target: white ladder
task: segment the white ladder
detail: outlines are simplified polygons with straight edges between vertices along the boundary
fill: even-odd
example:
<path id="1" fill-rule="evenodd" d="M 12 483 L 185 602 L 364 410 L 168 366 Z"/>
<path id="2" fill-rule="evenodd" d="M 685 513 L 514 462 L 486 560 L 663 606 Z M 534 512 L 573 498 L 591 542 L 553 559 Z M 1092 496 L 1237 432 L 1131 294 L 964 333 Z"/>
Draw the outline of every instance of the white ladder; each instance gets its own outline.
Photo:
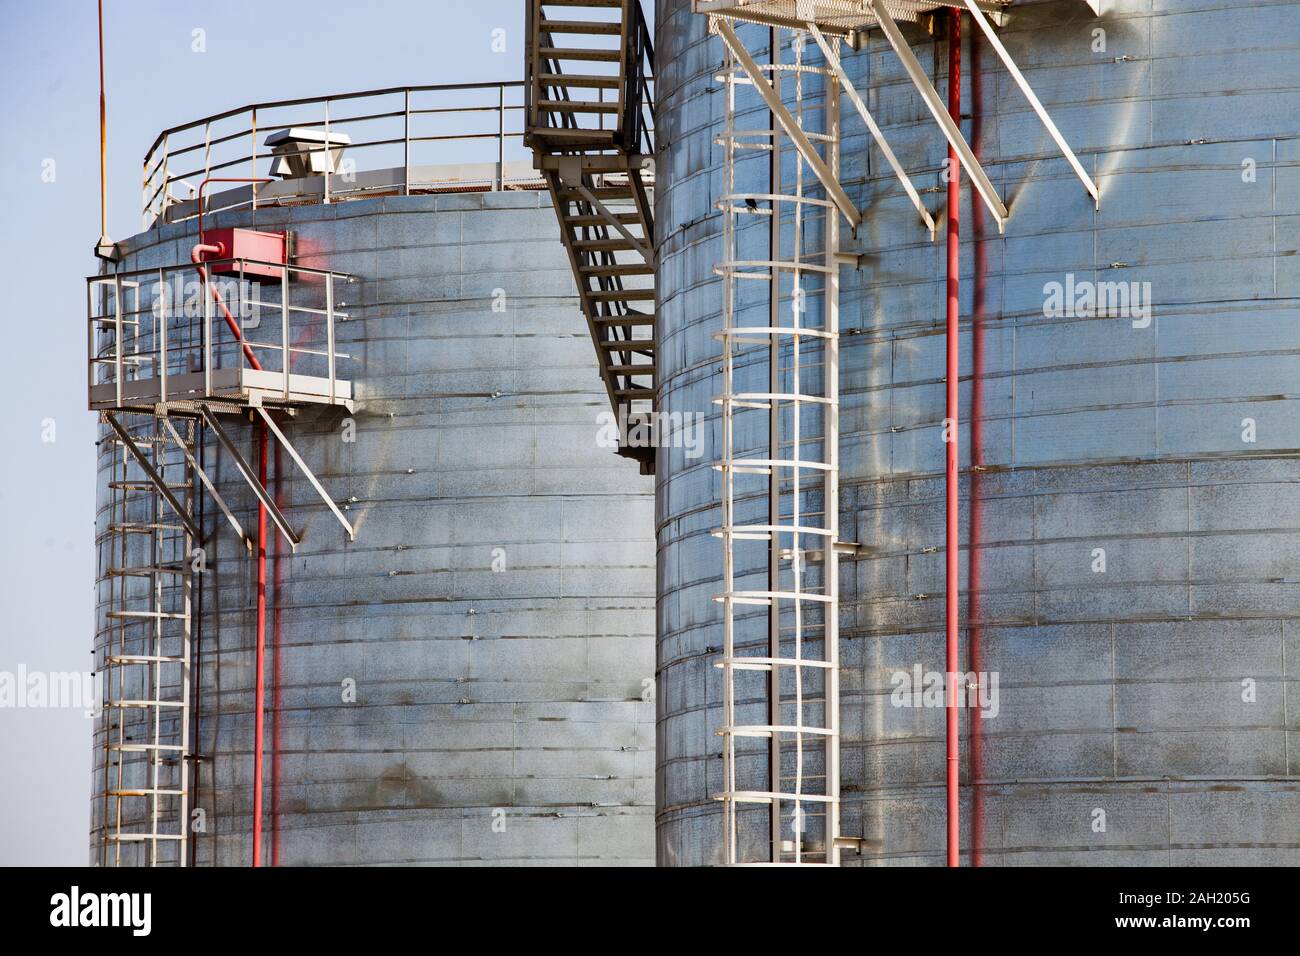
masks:
<path id="1" fill-rule="evenodd" d="M 724 69 L 725 119 L 719 142 L 725 152 L 722 208 L 725 258 L 716 268 L 723 281 L 722 392 L 714 401 L 722 406 L 721 527 L 723 550 L 723 648 L 717 665 L 723 672 L 723 788 L 713 796 L 723 804 L 723 860 L 724 864 L 837 865 L 839 861 L 838 517 L 838 214 L 803 157 L 773 129 L 736 128 L 737 113 L 752 113 L 753 102 L 737 105 L 738 94 L 758 97 L 751 72 L 728 45 Z M 784 62 L 756 66 L 759 82 L 773 83 L 827 167 L 839 175 L 839 89 L 831 72 L 805 62 L 803 32 L 778 30 Z M 761 748 L 744 746 L 748 739 L 766 740 L 766 761 Z M 746 807 L 767 806 L 766 823 Z"/>
<path id="2" fill-rule="evenodd" d="M 99 730 L 103 751 L 99 863 L 105 866 L 187 865 L 190 679 L 193 571 L 195 475 L 188 462 L 198 434 L 195 420 L 138 414 L 123 415 L 121 420 L 107 413 L 102 418 L 115 428 L 108 438 L 113 455 L 109 524 L 99 543 L 99 580 L 107 609 L 101 619 L 98 662 L 104 697 Z"/>

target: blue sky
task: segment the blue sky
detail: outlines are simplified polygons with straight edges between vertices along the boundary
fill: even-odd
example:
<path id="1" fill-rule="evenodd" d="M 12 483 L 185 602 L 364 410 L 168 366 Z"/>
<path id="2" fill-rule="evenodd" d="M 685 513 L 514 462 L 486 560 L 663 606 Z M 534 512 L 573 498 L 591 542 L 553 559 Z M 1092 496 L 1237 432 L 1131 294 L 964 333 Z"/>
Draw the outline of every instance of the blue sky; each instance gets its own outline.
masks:
<path id="1" fill-rule="evenodd" d="M 96 5 L 94 0 L 1 1 L 5 23 L 0 48 L 9 94 L 0 100 L 0 257 L 7 411 L 0 415 L 0 512 L 5 516 L 0 554 L 0 671 L 83 671 L 91 668 L 95 419 L 85 406 L 85 277 L 96 269 L 91 251 L 99 231 Z M 218 3 L 147 0 L 106 0 L 110 235 L 117 240 L 139 231 L 140 163 L 160 130 L 248 103 L 392 86 L 515 80 L 522 76 L 522 0 L 424 0 L 319 1 L 309 6 L 234 0 Z M 78 710 L 2 709 L 0 718 L 0 864 L 84 864 L 88 858 L 91 722 Z M 506 30 L 506 52 L 491 51 L 493 30 Z M 194 29 L 206 31 L 206 53 L 192 52 Z M 42 181 L 51 159 L 55 181 Z"/>

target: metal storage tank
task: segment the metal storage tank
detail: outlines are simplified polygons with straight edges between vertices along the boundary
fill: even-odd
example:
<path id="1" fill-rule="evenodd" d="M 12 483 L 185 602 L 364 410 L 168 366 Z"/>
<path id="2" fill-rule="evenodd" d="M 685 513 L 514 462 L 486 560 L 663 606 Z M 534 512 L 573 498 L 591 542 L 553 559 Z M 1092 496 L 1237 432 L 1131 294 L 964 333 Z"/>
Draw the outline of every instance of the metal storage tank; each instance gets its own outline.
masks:
<path id="1" fill-rule="evenodd" d="M 983 39 L 965 44 L 964 128 L 1012 211 L 1003 235 L 964 197 L 961 272 L 961 387 L 962 431 L 962 659 L 1000 679 L 997 716 L 962 718 L 962 865 L 1271 865 L 1300 863 L 1300 786 L 1296 783 L 1300 530 L 1300 265 L 1300 146 L 1295 129 L 1300 8 L 1293 4 L 1103 0 L 1099 19 L 1079 0 L 1045 0 L 1011 5 L 1002 38 L 1102 190 L 1096 210 Z M 856 236 L 844 227 L 840 247 L 862 259 L 840 270 L 840 537 L 867 550 L 840 563 L 841 833 L 867 841 L 845 864 L 942 865 L 945 839 L 944 709 L 891 706 L 900 674 L 944 670 L 944 247 L 932 243 L 847 102 L 840 178 L 865 218 Z M 658 0 L 660 409 L 713 415 L 710 454 L 695 461 L 661 450 L 656 481 L 659 567 L 658 861 L 672 866 L 721 863 L 720 677 L 720 559 L 715 395 L 720 394 L 720 232 L 722 47 L 688 0 Z M 948 149 L 889 47 L 874 33 L 843 64 L 918 185 L 936 194 Z M 1150 283 L 1151 320 L 1047 314 L 1051 283 Z M 905 34 L 940 92 L 946 85 L 946 44 L 911 26 Z M 756 59 L 765 62 L 766 28 L 739 26 Z M 764 860 L 762 821 L 749 828 L 748 860 Z M 767 126 L 767 111 L 751 111 L 749 127 Z M 942 196 L 925 196 L 942 225 Z"/>
<path id="2" fill-rule="evenodd" d="M 203 227 L 289 231 L 295 266 L 348 274 L 336 284 L 338 377 L 351 383 L 354 408 L 305 405 L 279 427 L 356 531 L 351 541 L 302 472 L 272 438 L 269 489 L 301 541 L 295 550 L 269 528 L 264 860 L 284 864 L 628 864 L 652 862 L 653 678 L 652 481 L 595 441 L 604 396 L 548 196 L 519 148 L 519 84 L 480 88 L 434 88 L 297 103 L 298 123 L 336 137 L 347 128 L 360 172 L 336 163 L 329 183 L 296 170 L 262 189 L 253 209 L 249 186 L 214 185 Z M 205 570 L 163 603 L 192 613 L 191 776 L 187 816 L 203 818 L 180 853 L 193 865 L 248 865 L 252 853 L 256 566 L 205 488 L 178 490 L 200 501 Z M 359 132 L 342 117 L 392 110 L 400 126 L 431 89 L 469 109 L 487 104 L 489 162 L 465 163 L 466 142 L 417 140 L 365 155 L 356 146 L 391 135 Z M 199 235 L 193 198 L 163 202 L 154 226 L 120 244 L 119 273 L 176 268 L 185 273 Z M 97 724 L 91 861 L 129 863 L 178 862 L 176 843 L 112 838 L 116 824 L 103 718 Z M 114 619 L 114 463 L 122 454 L 107 426 L 100 445 L 97 532 L 101 545 L 96 663 L 103 670 Z M 194 451 L 242 528 L 255 530 L 257 501 L 211 428 L 202 428 Z M 224 117 L 242 128 L 254 175 L 266 174 L 270 106 Z M 245 460 L 258 467 L 250 411 L 219 418 Z M 267 340 L 280 341 L 279 286 L 268 280 L 258 289 Z M 135 763 L 136 787 L 165 790 L 179 767 L 170 755 L 150 788 L 146 756 L 123 757 Z M 124 832 L 151 832 L 149 800 L 126 802 Z M 173 133 L 171 162 L 145 161 L 166 180 L 183 173 Z M 150 414 L 132 416 L 141 443 L 162 429 Z M 176 804 L 162 801 L 163 830 L 176 831 Z M 133 520 L 153 521 L 137 486 Z M 284 292 L 306 307 L 305 281 Z M 189 126 L 212 141 L 214 119 Z M 142 544 L 130 544 L 136 563 L 149 563 Z M 164 736 L 177 730 L 171 711 L 164 715 Z M 163 675 L 179 699 L 180 678 Z"/>

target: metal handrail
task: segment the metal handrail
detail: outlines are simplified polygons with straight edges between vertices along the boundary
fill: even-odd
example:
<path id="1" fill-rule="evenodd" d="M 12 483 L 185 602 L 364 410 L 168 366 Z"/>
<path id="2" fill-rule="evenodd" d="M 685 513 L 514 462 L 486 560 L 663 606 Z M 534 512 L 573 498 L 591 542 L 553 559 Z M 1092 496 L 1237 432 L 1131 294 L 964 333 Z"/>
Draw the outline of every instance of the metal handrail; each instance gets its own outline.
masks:
<path id="1" fill-rule="evenodd" d="M 179 358 L 185 374 L 203 373 L 205 395 L 213 398 L 212 375 L 226 352 L 237 359 L 239 369 L 246 368 L 245 347 L 281 354 L 280 370 L 265 370 L 282 376 L 281 397 L 288 402 L 295 395 L 291 383 L 295 355 L 322 358 L 327 373 L 315 377 L 328 380 L 328 394 L 332 403 L 338 395 L 337 362 L 352 357 L 336 349 L 336 323 L 350 316 L 335 309 L 335 282 L 353 278 L 345 273 L 247 258 L 205 259 L 207 268 L 226 266 L 236 269 L 238 274 L 225 273 L 222 278 L 240 283 L 240 307 L 250 304 L 271 312 L 271 319 L 259 319 L 258 326 L 276 327 L 278 342 L 252 341 L 243 334 L 227 335 L 228 341 L 219 341 L 225 323 L 213 323 L 213 300 L 204 281 L 202 290 L 203 316 L 187 315 L 184 309 L 163 311 L 155 301 L 144 306 L 144 290 L 170 288 L 170 278 L 178 275 L 195 282 L 192 264 L 88 276 L 88 388 L 112 385 L 116 394 L 115 407 L 124 408 L 123 385 L 129 381 L 156 379 L 159 387 L 158 400 L 164 403 L 177 396 L 169 392 L 169 367 Z M 269 267 L 279 270 L 280 301 L 265 300 L 260 292 L 250 299 L 244 293 L 249 267 Z M 323 307 L 289 303 L 289 292 L 292 279 L 323 278 Z M 307 331 L 319 331 L 323 324 L 325 349 L 309 347 L 304 341 Z M 95 308 L 95 289 L 111 285 L 113 301 Z M 289 341 L 295 314 L 310 324 L 299 324 L 297 341 Z M 134 294 L 134 308 L 124 307 L 124 294 Z"/>
<path id="2" fill-rule="evenodd" d="M 627 41 L 629 48 L 625 58 L 633 73 L 626 80 L 624 108 L 626 112 L 623 127 L 626 131 L 627 148 L 631 151 L 640 151 L 646 155 L 654 155 L 653 126 L 655 63 L 652 37 L 639 0 L 627 0 L 631 19 L 628 24 Z"/>
<path id="3" fill-rule="evenodd" d="M 617 79 L 621 104 L 613 131 L 618 146 L 628 152 L 653 156 L 654 56 L 651 34 L 639 0 L 621 0 L 621 15 L 624 26 L 617 75 L 611 74 L 608 79 Z M 530 39 L 526 60 L 525 103 L 526 121 L 529 128 L 584 129 L 571 113 L 554 113 L 541 107 L 540 100 L 552 98 L 567 101 L 569 97 L 564 87 L 541 82 L 542 73 L 564 76 L 561 60 L 541 55 L 540 46 L 555 46 L 552 32 L 543 28 L 545 21 L 542 10 L 547 0 L 530 0 L 526 5 L 526 34 Z M 599 119 L 599 131 L 606 131 L 603 114 Z M 604 89 L 597 90 L 598 99 L 604 101 Z"/>
<path id="4" fill-rule="evenodd" d="M 142 229 L 167 219 L 168 208 L 184 200 L 173 195 L 173 186 L 193 187 L 186 180 L 243 168 L 252 176 L 266 175 L 265 164 L 277 157 L 257 140 L 275 132 L 296 128 L 350 133 L 354 140 L 345 146 L 349 159 L 361 151 L 400 147 L 401 154 L 394 162 L 355 167 L 357 172 L 397 170 L 394 181 L 371 188 L 395 189 L 406 195 L 420 187 L 412 182 L 412 147 L 424 144 L 494 144 L 468 160 L 447 160 L 496 165 L 495 176 L 471 181 L 475 187 L 496 192 L 508 188 L 542 188 L 541 180 L 533 176 L 513 182 L 504 174 L 510 152 L 522 163 L 529 157 L 522 147 L 526 110 L 524 82 L 507 82 L 429 85 L 388 88 L 264 102 L 236 108 L 166 129 L 156 138 L 144 157 L 142 177 Z M 341 116 L 338 111 L 378 97 L 400 97 L 393 109 L 363 108 Z M 268 124 L 266 114 L 306 106 L 311 115 L 285 120 L 274 116 Z M 490 130 L 478 131 L 464 121 L 476 114 L 496 116 Z M 339 193 L 330 187 L 342 174 L 336 171 L 324 174 L 324 202 L 331 202 Z M 480 102 L 445 104 L 438 99 L 486 93 Z M 420 125 L 441 121 L 456 123 L 455 129 L 422 129 Z M 328 151 L 331 147 L 324 143 L 299 149 L 299 155 Z M 427 189 L 456 188 L 455 182 L 438 182 Z M 220 124 L 237 121 L 236 130 L 213 130 Z M 190 165 L 182 172 L 173 171 L 182 159 Z M 260 200 L 254 194 L 250 203 L 255 210 Z M 506 148 L 515 141 L 519 148 Z"/>

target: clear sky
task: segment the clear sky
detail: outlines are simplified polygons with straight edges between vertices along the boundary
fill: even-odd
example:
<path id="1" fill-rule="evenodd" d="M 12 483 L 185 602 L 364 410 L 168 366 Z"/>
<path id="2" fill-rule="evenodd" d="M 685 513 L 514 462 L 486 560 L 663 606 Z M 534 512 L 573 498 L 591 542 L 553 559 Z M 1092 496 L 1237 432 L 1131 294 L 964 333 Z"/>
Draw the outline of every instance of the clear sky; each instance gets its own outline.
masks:
<path id="1" fill-rule="evenodd" d="M 0 417 L 0 513 L 4 516 L 0 558 L 0 673 L 84 671 L 92 667 L 94 462 L 95 418 L 86 408 L 84 277 L 96 270 L 91 252 L 99 231 L 96 0 L 0 0 L 0 65 L 8 92 L 0 101 L 0 315 L 4 327 L 6 410 Z M 522 78 L 523 0 L 368 0 L 321 0 L 308 4 L 237 0 L 218 3 L 177 0 L 106 0 L 110 235 L 117 240 L 138 232 L 141 162 L 156 135 L 165 128 L 248 103 L 391 86 L 511 80 Z M 4 708 L 0 708 L 0 864 L 82 864 L 88 861 L 91 722 L 78 710 Z M 194 29 L 205 30 L 206 53 L 192 52 Z M 505 29 L 506 51 L 492 52 L 492 33 Z"/>

